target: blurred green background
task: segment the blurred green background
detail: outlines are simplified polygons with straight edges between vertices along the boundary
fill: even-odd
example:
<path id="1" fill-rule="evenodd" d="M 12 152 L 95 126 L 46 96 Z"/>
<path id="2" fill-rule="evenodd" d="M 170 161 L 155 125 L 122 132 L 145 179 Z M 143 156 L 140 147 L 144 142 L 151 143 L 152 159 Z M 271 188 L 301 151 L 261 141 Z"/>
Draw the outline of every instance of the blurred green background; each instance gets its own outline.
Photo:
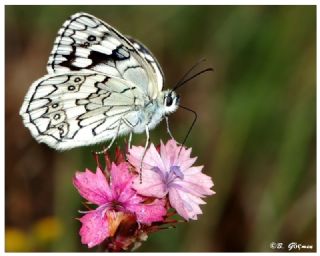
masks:
<path id="1" fill-rule="evenodd" d="M 310 6 L 5 6 L 5 82 L 6 111 L 5 138 L 6 155 L 5 198 L 6 251 L 87 251 L 86 246 L 81 245 L 78 233 L 80 225 L 75 218 L 80 216 L 77 209 L 83 209 L 82 200 L 70 182 L 76 170 L 83 170 L 87 167 L 94 169 L 95 163 L 91 155 L 91 148 L 83 148 L 59 153 L 43 145 L 37 144 L 23 124 L 18 113 L 25 94 L 33 81 L 46 74 L 46 65 L 57 31 L 65 20 L 75 12 L 84 11 L 99 17 L 122 32 L 140 40 L 154 53 L 161 65 L 166 77 L 165 87 L 172 87 L 195 62 L 204 56 L 208 60 L 202 67 L 213 66 L 216 72 L 206 74 L 192 81 L 180 91 L 182 104 L 197 111 L 199 118 L 188 139 L 187 146 L 192 147 L 194 156 L 198 156 L 197 164 L 205 164 L 204 172 L 214 179 L 216 195 L 208 198 L 199 220 L 184 224 L 179 224 L 177 228 L 152 234 L 138 251 L 179 252 L 183 251 L 192 252 L 274 251 L 269 246 L 271 242 L 289 243 L 294 242 L 316 246 L 316 6 Z M 178 141 L 183 139 L 192 121 L 192 114 L 179 110 L 170 117 L 171 129 Z M 163 123 L 151 132 L 151 138 L 154 143 L 169 139 Z M 133 144 L 142 144 L 146 140 L 144 135 L 134 136 Z M 123 139 L 119 139 L 118 143 L 123 146 Z"/>

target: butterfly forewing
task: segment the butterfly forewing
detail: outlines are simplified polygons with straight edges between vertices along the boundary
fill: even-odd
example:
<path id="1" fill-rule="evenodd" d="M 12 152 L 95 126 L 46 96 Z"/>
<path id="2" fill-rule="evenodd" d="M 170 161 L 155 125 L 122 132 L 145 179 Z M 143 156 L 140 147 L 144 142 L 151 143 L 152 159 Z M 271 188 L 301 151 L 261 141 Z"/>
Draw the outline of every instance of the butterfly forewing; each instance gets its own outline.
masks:
<path id="1" fill-rule="evenodd" d="M 147 47 L 137 40 L 129 36 L 127 36 L 127 39 L 131 42 L 134 47 L 140 54 L 144 59 L 146 61 L 152 66 L 156 74 L 157 78 L 158 84 L 163 84 L 164 82 L 164 74 L 160 65 L 157 60 L 151 52 Z M 159 88 L 160 90 L 163 88 Z"/>
<path id="2" fill-rule="evenodd" d="M 47 67 L 49 73 L 63 73 L 73 71 L 83 71 L 87 70 L 99 72 L 112 76 L 117 77 L 130 81 L 141 88 L 150 98 L 155 99 L 162 89 L 163 83 L 163 77 L 162 72 L 154 57 L 140 44 L 136 42 L 137 49 L 133 43 L 109 25 L 93 16 L 85 13 L 77 13 L 64 23 L 62 28 L 60 29 L 48 62 Z"/>

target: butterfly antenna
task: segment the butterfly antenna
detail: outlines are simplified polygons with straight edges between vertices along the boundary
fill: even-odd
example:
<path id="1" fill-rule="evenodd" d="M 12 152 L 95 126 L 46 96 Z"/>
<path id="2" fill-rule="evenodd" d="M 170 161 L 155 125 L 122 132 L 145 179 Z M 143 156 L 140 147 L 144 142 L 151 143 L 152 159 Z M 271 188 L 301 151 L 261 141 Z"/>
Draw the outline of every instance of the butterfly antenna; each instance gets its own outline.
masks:
<path id="1" fill-rule="evenodd" d="M 202 58 L 196 62 L 183 76 L 175 86 L 174 88 L 178 87 L 179 87 L 180 84 L 183 83 L 184 79 L 196 68 L 199 64 L 206 61 L 206 59 L 204 58 Z M 174 90 L 176 89 L 172 89 Z"/>
<path id="2" fill-rule="evenodd" d="M 196 77 L 206 72 L 210 71 L 214 71 L 214 69 L 212 68 L 208 68 L 206 69 L 205 69 L 201 71 L 186 79 L 176 85 L 173 89 L 173 91 L 175 91 L 180 87 Z"/>
<path id="3" fill-rule="evenodd" d="M 181 145 L 178 155 L 180 155 L 182 149 L 185 144 L 186 141 L 196 121 L 198 116 L 196 112 L 193 110 L 183 106 L 179 105 L 179 107 L 192 113 L 193 113 L 194 117 L 193 121 L 190 127 L 189 128 L 187 133 Z"/>

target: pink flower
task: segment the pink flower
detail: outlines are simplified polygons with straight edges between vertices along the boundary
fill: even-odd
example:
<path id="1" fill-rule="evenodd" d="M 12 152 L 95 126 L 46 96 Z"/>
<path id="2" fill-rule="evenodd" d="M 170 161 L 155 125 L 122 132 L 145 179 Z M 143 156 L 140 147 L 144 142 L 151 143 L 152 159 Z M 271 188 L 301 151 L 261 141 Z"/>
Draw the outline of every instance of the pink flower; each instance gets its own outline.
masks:
<path id="1" fill-rule="evenodd" d="M 176 209 L 177 213 L 187 220 L 192 219 L 196 220 L 198 214 L 202 214 L 199 204 L 206 204 L 201 198 L 216 193 L 210 189 L 213 185 L 211 178 L 201 172 L 204 166 L 193 166 L 197 158 L 190 158 L 191 149 L 182 148 L 173 140 L 169 140 L 165 145 L 161 142 L 159 152 L 152 143 L 147 151 L 143 160 L 142 171 L 142 183 L 136 178 L 133 186 L 140 195 L 162 198 L 168 194 L 171 206 Z M 140 169 L 141 161 L 145 148 L 133 146 L 129 151 L 128 160 L 138 171 Z"/>
<path id="2" fill-rule="evenodd" d="M 138 223 L 150 225 L 153 222 L 162 220 L 167 211 L 164 206 L 165 202 L 157 199 L 146 205 L 145 198 L 139 195 L 131 187 L 135 176 L 128 169 L 128 164 L 123 162 L 118 165 L 111 164 L 110 179 L 109 181 L 99 167 L 94 173 L 87 169 L 85 172 L 77 172 L 73 180 L 74 185 L 82 196 L 90 202 L 99 206 L 95 210 L 91 210 L 79 219 L 82 224 L 80 231 L 81 241 L 83 244 L 87 244 L 89 248 L 101 243 L 107 238 L 113 236 L 122 222 L 135 218 Z"/>

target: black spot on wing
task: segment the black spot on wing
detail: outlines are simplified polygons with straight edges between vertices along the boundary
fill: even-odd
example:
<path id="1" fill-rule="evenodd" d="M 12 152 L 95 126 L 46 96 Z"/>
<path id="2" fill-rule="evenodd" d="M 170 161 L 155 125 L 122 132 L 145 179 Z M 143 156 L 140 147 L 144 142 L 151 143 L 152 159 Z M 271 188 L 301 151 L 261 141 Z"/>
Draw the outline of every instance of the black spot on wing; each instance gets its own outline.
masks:
<path id="1" fill-rule="evenodd" d="M 67 59 L 59 64 L 59 65 L 65 67 L 66 67 L 73 71 L 77 71 L 81 70 L 81 68 L 74 65 L 73 64 L 73 63 L 77 56 L 76 55 L 76 46 L 72 46 L 72 52 L 71 50 L 70 54 L 65 55 L 61 55 Z"/>
<path id="2" fill-rule="evenodd" d="M 93 35 L 89 35 L 87 39 L 89 40 L 87 41 L 95 41 L 96 39 L 97 38 Z"/>
<path id="3" fill-rule="evenodd" d="M 93 66 L 95 66 L 101 63 L 103 63 L 107 61 L 109 57 L 109 55 L 96 51 L 91 51 L 88 57 L 88 58 L 92 60 L 92 64 L 89 66 L 87 67 L 89 68 Z"/>
<path id="4" fill-rule="evenodd" d="M 97 51 L 91 51 L 88 57 L 88 58 L 92 60 L 92 64 L 85 68 L 91 68 L 96 66 L 100 64 L 108 64 L 109 62 L 120 61 L 131 58 L 128 50 L 122 45 L 121 45 L 119 46 L 113 50 L 111 54 L 107 54 Z"/>

